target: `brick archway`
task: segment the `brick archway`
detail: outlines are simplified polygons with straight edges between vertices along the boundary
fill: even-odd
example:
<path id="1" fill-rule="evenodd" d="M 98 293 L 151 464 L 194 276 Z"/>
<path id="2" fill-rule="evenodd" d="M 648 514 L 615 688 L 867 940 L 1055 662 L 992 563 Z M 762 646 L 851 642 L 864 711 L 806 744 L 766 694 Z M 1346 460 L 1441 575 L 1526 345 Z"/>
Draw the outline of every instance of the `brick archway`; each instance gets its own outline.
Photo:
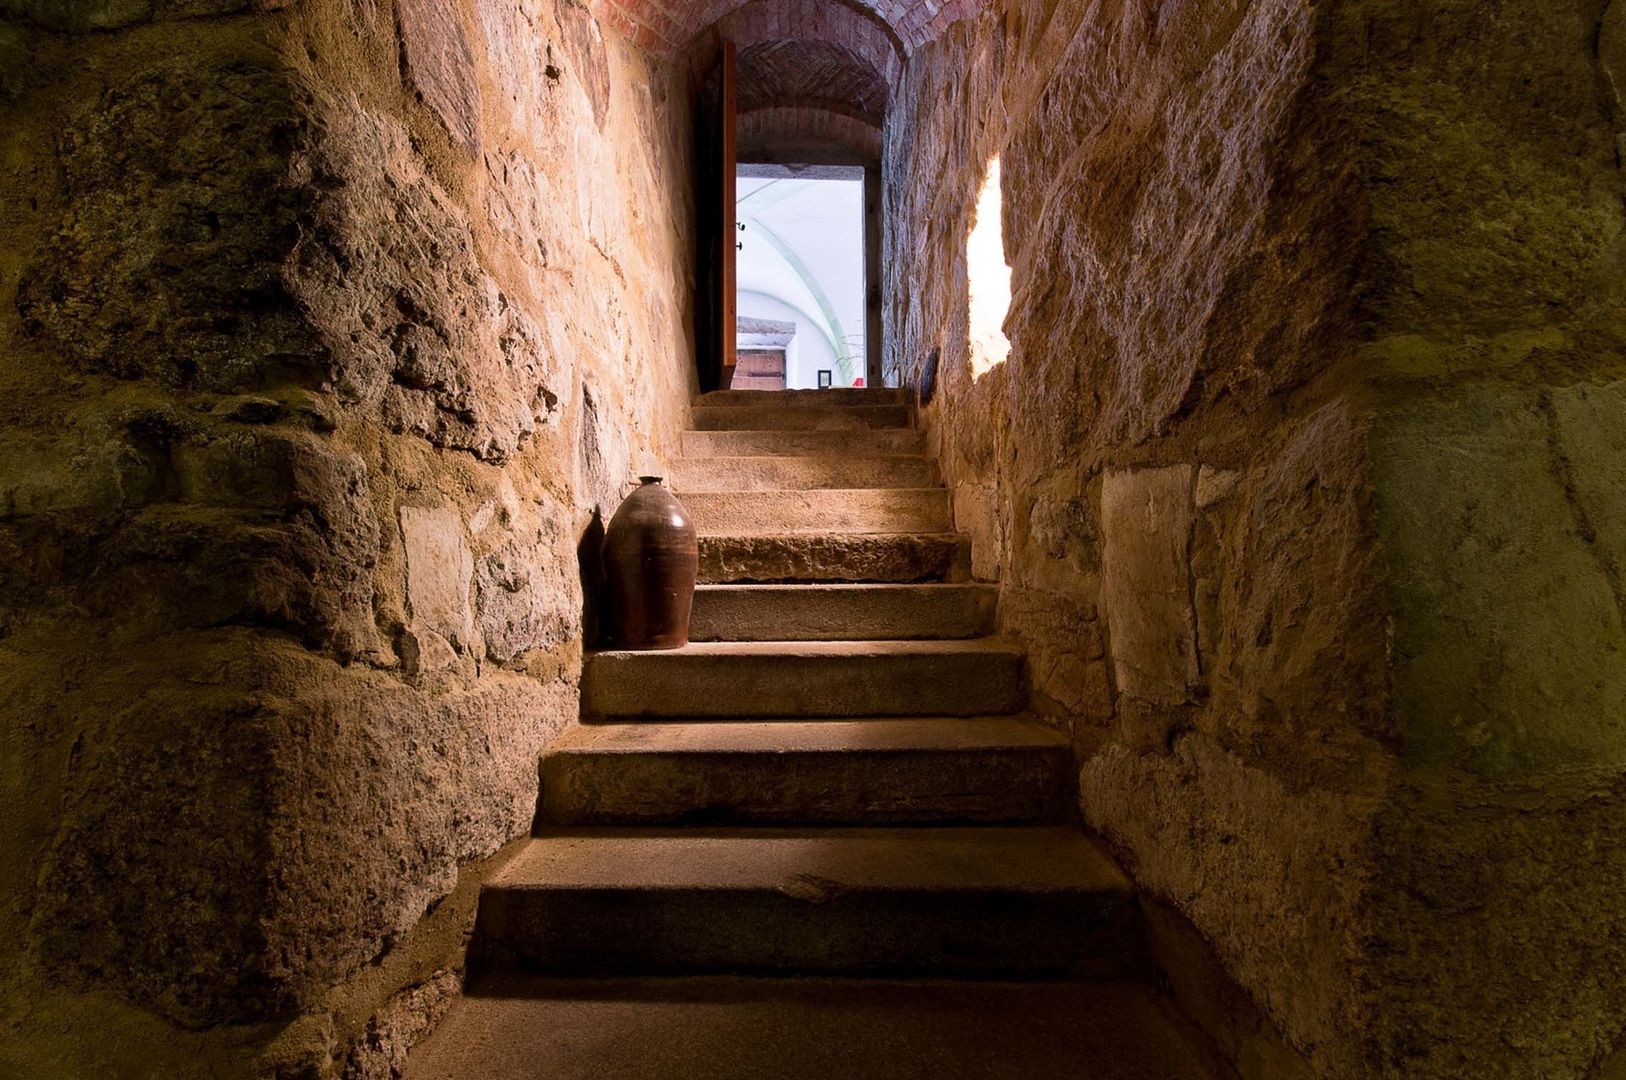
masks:
<path id="1" fill-rule="evenodd" d="M 903 58 L 955 21 L 972 16 L 984 6 L 985 0 L 746 0 L 598 0 L 593 5 L 596 15 L 642 47 L 668 56 L 693 47 L 696 39 L 715 30 L 742 45 L 761 40 L 807 40 L 841 44 L 864 54 L 889 80 L 895 76 Z M 890 59 L 873 46 L 873 37 L 885 43 Z"/>
<path id="2" fill-rule="evenodd" d="M 830 157 L 861 162 L 879 162 L 883 135 L 878 125 L 834 108 L 815 106 L 776 105 L 743 113 L 739 117 L 739 146 L 742 157 L 767 161 L 800 161 L 816 163 Z"/>

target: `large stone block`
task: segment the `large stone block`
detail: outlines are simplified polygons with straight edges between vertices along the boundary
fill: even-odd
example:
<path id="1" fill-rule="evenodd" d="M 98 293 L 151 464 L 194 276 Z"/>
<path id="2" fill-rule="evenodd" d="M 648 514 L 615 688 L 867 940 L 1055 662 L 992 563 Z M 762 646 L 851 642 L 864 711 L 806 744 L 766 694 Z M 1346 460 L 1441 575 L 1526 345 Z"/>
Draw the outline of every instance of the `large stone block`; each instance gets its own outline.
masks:
<path id="1" fill-rule="evenodd" d="M 339 395 L 348 403 L 382 410 L 388 427 L 497 463 L 508 461 L 543 428 L 556 423 L 569 377 L 564 362 L 529 311 L 501 289 L 478 260 L 468 214 L 428 174 L 403 125 L 363 110 L 352 100 L 322 100 L 322 136 L 300 165 L 300 175 L 325 193 L 286 273 L 288 282 L 327 347 Z"/>
<path id="2" fill-rule="evenodd" d="M 488 533 L 507 537 L 476 559 L 474 583 L 475 619 L 489 659 L 506 664 L 521 654 L 536 649 L 550 649 L 580 635 L 583 610 L 583 593 L 572 526 L 574 514 L 550 498 L 534 503 L 519 499 L 510 489 L 504 491 L 503 525 L 488 525 Z"/>
<path id="3" fill-rule="evenodd" d="M 1410 760 L 1417 765 L 1455 763 L 1489 776 L 1528 775 L 1559 769 L 1626 764 L 1626 682 L 1619 677 L 1626 658 L 1626 628 L 1608 546 L 1619 541 L 1619 446 L 1612 428 L 1619 399 L 1613 391 L 1565 391 L 1546 408 L 1540 391 L 1484 383 L 1447 398 L 1430 397 L 1401 405 L 1383 414 L 1372 440 L 1374 482 L 1394 614 L 1396 705 Z"/>
<path id="4" fill-rule="evenodd" d="M 284 6 L 292 0 L 0 0 L 0 15 L 23 16 L 51 29 L 70 31 L 102 31 L 121 28 L 155 20 L 168 20 L 221 15 L 257 9 L 270 9 Z"/>
<path id="5" fill-rule="evenodd" d="M 1108 625 L 1110 646 L 1119 691 L 1158 704 L 1181 704 L 1189 700 L 1199 681 L 1189 555 L 1193 516 L 1194 465 L 1176 465 L 1163 468 L 1108 472 L 1102 488 L 1103 581 L 1102 605 Z"/>
<path id="6" fill-rule="evenodd" d="M 402 507 L 399 514 L 406 561 L 408 606 L 414 621 L 442 636 L 463 652 L 472 648 L 475 640 L 470 596 L 475 565 L 466 540 L 462 519 L 455 507 L 426 508 Z"/>
<path id="7" fill-rule="evenodd" d="M 597 21 L 588 5 L 578 0 L 555 0 L 555 13 L 564 36 L 565 49 L 576 77 L 587 96 L 595 124 L 602 129 L 606 120 L 610 102 L 611 82 L 603 37 Z"/>
<path id="8" fill-rule="evenodd" d="M 1367 419 L 1347 401 L 1336 400 L 1284 428 L 1261 451 L 1233 493 L 1210 504 L 1199 516 L 1197 563 L 1205 583 L 1214 564 L 1213 539 L 1221 543 L 1219 596 L 1199 593 L 1199 602 L 1218 626 L 1211 636 L 1217 667 L 1204 672 L 1210 688 L 1209 720 L 1231 746 L 1242 746 L 1286 775 L 1319 778 L 1335 788 L 1367 776 L 1373 738 L 1389 736 L 1387 611 L 1379 572 L 1367 464 Z M 1217 494 L 1212 481 L 1204 496 Z"/>
<path id="9" fill-rule="evenodd" d="M 1439 1080 L 1470 1078 L 1584 1077 L 1613 1080 L 1619 1074 L 1600 1064 L 1626 1035 L 1626 929 L 1617 886 L 1626 873 L 1626 780 L 1619 771 L 1601 769 L 1490 783 L 1460 772 L 1443 783 L 1401 789 L 1375 823 L 1376 875 L 1369 920 L 1386 946 L 1363 959 L 1373 1021 L 1370 1043 L 1374 1075 Z"/>
<path id="10" fill-rule="evenodd" d="M 1359 991 L 1350 964 L 1366 924 L 1361 921 L 1372 873 L 1370 854 L 1371 818 L 1381 796 L 1381 777 L 1375 777 L 1371 791 L 1354 796 L 1284 782 L 1269 770 L 1252 766 L 1199 733 L 1178 738 L 1171 752 L 1140 753 L 1118 744 L 1084 761 L 1080 777 L 1081 805 L 1086 823 L 1134 853 L 1134 875 L 1140 888 L 1172 901 L 1208 936 L 1228 973 L 1249 989 L 1294 1046 L 1312 1056 L 1319 1077 L 1363 1077 L 1361 1033 L 1347 1018 L 1359 1014 Z M 1264 1072 L 1258 1080 L 1274 1080 L 1277 1074 Z"/>
<path id="11" fill-rule="evenodd" d="M 61 223 L 24 273 L 16 299 L 24 333 L 47 342 L 84 370 L 193 388 L 230 391 L 321 379 L 321 349 L 279 279 L 281 264 L 292 247 L 308 194 L 290 181 L 289 156 L 307 134 L 293 83 L 266 54 L 184 54 L 135 68 L 115 83 L 96 105 L 70 116 L 59 142 L 66 197 Z"/>
<path id="12" fill-rule="evenodd" d="M 1581 537 L 1589 542 L 1622 607 L 1626 608 L 1626 486 L 1626 381 L 1599 385 L 1583 385 L 1553 391 L 1550 399 L 1555 425 L 1558 475 L 1567 482 Z"/>
<path id="13" fill-rule="evenodd" d="M 76 759 L 48 780 L 61 786 L 61 799 L 33 903 L 32 930 L 44 960 L 61 978 L 99 981 L 175 1020 L 199 1026 L 232 1014 L 264 1015 L 289 1009 L 289 1000 L 268 982 L 263 965 L 253 960 L 271 887 L 264 860 L 269 805 L 265 723 L 257 716 L 249 630 L 238 629 L 169 637 L 162 645 L 107 650 L 76 684 L 64 687 L 63 704 L 78 714 Z"/>
<path id="14" fill-rule="evenodd" d="M 189 1026 L 285 1018 L 318 1007 L 332 986 L 388 953 L 453 886 L 459 864 L 486 856 L 528 828 L 536 806 L 536 760 L 543 745 L 576 713 L 573 683 L 499 673 L 408 686 L 390 673 L 339 664 L 247 627 L 191 633 L 105 650 L 51 702 L 17 698 L 18 682 L 0 679 L 0 694 L 47 726 L 75 716 L 62 738 L 76 747 L 43 780 L 61 789 L 32 905 L 33 933 L 57 978 L 97 983 Z M 44 757 L 28 761 L 33 771 L 51 766 Z"/>
<path id="15" fill-rule="evenodd" d="M 480 141 L 481 90 L 475 74 L 473 54 L 461 22 L 458 5 L 432 0 L 397 0 L 396 7 L 403 77 L 408 87 L 436 114 L 455 143 L 470 151 L 478 151 Z"/>

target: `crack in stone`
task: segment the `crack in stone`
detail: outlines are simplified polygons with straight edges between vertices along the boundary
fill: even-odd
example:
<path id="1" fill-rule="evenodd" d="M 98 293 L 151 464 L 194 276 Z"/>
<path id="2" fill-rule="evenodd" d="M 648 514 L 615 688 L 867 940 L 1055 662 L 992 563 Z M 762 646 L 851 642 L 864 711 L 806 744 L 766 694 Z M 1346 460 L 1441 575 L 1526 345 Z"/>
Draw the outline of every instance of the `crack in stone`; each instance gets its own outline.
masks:
<path id="1" fill-rule="evenodd" d="M 1608 583 L 1622 625 L 1626 627 L 1626 575 L 1605 547 L 1598 542 L 1598 532 L 1580 497 L 1571 461 L 1563 449 L 1558 415 L 1550 391 L 1541 394 L 1540 405 L 1546 420 L 1548 448 L 1551 454 L 1553 471 L 1560 483 L 1578 535 L 1585 543 Z"/>

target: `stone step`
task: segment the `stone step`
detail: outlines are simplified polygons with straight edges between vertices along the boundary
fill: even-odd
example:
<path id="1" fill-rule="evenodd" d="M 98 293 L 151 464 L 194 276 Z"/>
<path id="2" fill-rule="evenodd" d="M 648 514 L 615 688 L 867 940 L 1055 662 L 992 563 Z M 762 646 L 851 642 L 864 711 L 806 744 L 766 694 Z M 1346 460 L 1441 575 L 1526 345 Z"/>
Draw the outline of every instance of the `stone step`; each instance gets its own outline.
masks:
<path id="1" fill-rule="evenodd" d="M 1083 831 L 1059 826 L 843 829 L 545 829 L 481 890 L 475 948 L 483 967 L 531 967 L 566 973 L 745 972 L 1103 977 L 1143 970 L 1141 927 L 1131 883 Z"/>
<path id="2" fill-rule="evenodd" d="M 928 488 L 941 483 L 934 462 L 920 454 L 867 457 L 806 457 L 776 456 L 679 458 L 671 464 L 668 478 L 673 489 L 681 495 L 685 491 L 745 491 L 803 489 Z"/>
<path id="3" fill-rule="evenodd" d="M 951 639 L 982 636 L 993 632 L 998 589 L 988 584 L 747 584 L 743 585 L 703 585 L 696 589 L 690 624 L 691 641 Z"/>
<path id="4" fill-rule="evenodd" d="M 868 388 L 844 387 L 824 389 L 801 389 L 770 391 L 750 390 L 726 390 L 709 392 L 698 396 L 692 404 L 696 406 L 764 406 L 768 405 L 821 406 L 906 405 L 910 403 L 909 391 L 899 388 Z"/>
<path id="5" fill-rule="evenodd" d="M 970 540 L 955 533 L 857 534 L 826 534 L 699 536 L 699 581 L 709 583 L 750 582 L 891 582 L 964 581 L 970 574 Z"/>
<path id="6" fill-rule="evenodd" d="M 724 975 L 584 979 L 523 972 L 499 972 L 474 981 L 406 1060 L 404 1080 L 495 1080 L 544 1076 L 550 1080 L 672 1080 L 677 1077 L 710 1080 L 1024 1080 L 1235 1080 L 1235 1073 L 1216 1060 L 1206 1040 L 1147 980 L 1043 981 L 852 978 L 777 978 Z"/>
<path id="7" fill-rule="evenodd" d="M 680 437 L 684 457 L 747 457 L 770 456 L 825 457 L 874 457 L 923 454 L 924 450 L 924 435 L 916 429 L 886 428 L 860 431 L 781 431 L 767 430 L 709 431 L 683 431 Z"/>
<path id="8" fill-rule="evenodd" d="M 698 406 L 691 409 L 691 428 L 700 431 L 774 430 L 779 431 L 847 431 L 871 429 L 909 429 L 913 421 L 909 406 L 899 404 L 885 405 L 832 406 L 765 404 L 761 405 Z"/>
<path id="9" fill-rule="evenodd" d="M 1018 823 L 1058 819 L 1068 809 L 1073 769 L 1070 741 L 1064 736 L 1029 719 L 997 717 L 794 722 L 632 723 L 582 725 L 549 745 L 541 764 L 542 820 L 551 824 L 781 823 L 814 824 Z"/>
<path id="10" fill-rule="evenodd" d="M 678 496 L 700 535 L 783 535 L 799 533 L 830 533 L 859 534 L 920 532 L 939 533 L 952 529 L 952 512 L 948 493 L 942 488 L 877 488 L 788 491 L 758 491 L 688 492 Z"/>
<path id="11" fill-rule="evenodd" d="M 963 641 L 763 642 L 693 643 L 671 651 L 603 651 L 587 656 L 582 679 L 583 701 L 590 716 L 728 717 L 849 717 L 942 715 L 965 716 L 1010 714 L 1020 710 L 1022 699 L 1022 653 L 999 639 L 982 638 Z"/>

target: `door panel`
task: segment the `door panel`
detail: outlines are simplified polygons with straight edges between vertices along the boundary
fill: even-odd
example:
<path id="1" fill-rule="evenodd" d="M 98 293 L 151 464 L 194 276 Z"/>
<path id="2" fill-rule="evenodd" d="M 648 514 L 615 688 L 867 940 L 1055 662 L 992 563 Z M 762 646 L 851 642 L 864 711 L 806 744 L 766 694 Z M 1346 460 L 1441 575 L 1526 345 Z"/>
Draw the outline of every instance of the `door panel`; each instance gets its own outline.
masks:
<path id="1" fill-rule="evenodd" d="M 749 349 L 740 351 L 732 382 L 732 389 L 779 390 L 786 388 L 786 356 L 784 351 Z"/>
<path id="2" fill-rule="evenodd" d="M 722 223 L 724 231 L 720 251 L 721 324 L 720 329 L 721 363 L 720 388 L 731 387 L 736 363 L 737 319 L 736 248 L 737 242 L 736 208 L 737 124 L 736 49 L 733 42 L 724 40 L 722 53 L 720 162 L 722 182 Z"/>

